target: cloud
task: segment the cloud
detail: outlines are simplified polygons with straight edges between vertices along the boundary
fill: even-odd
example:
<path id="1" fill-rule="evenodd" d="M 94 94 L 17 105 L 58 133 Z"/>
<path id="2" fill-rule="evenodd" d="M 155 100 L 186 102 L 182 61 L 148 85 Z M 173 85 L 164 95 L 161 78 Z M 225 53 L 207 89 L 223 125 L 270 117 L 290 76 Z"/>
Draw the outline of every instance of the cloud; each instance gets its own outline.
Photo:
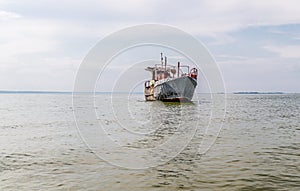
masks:
<path id="1" fill-rule="evenodd" d="M 229 61 L 227 60 L 235 61 L 244 60 L 248 60 L 249 58 L 249 57 L 234 55 L 222 54 L 218 54 L 220 55 L 215 55 L 215 57 L 217 60 L 221 59 L 225 60 Z"/>
<path id="2" fill-rule="evenodd" d="M 16 5 L 19 11 L 30 17 L 40 16 L 45 19 L 53 19 L 57 21 L 63 21 L 70 22 L 77 25 L 78 29 L 84 32 L 81 28 L 92 27 L 98 29 L 106 30 L 107 27 L 112 26 L 111 29 L 119 29 L 119 27 L 146 23 L 164 23 L 176 26 L 195 35 L 215 36 L 217 34 L 230 32 L 249 27 L 257 26 L 276 25 L 300 23 L 300 8 L 298 0 L 275 0 L 271 2 L 258 0 L 248 1 L 238 0 L 216 1 L 207 0 L 197 1 L 178 1 L 174 2 L 154 0 L 131 0 L 127 1 L 115 0 L 105 0 L 99 1 L 95 0 L 87 1 L 80 0 L 75 2 L 67 0 L 58 3 L 54 1 L 45 1 L 41 2 L 30 0 L 28 1 L 20 2 Z"/>
<path id="3" fill-rule="evenodd" d="M 0 14 L 1 19 L 0 20 L 0 53 L 0 62 L 1 68 L 12 68 L 11 64 L 12 65 L 19 66 L 24 66 L 25 58 L 28 57 L 32 57 L 33 60 L 37 60 L 34 58 L 39 58 L 41 54 L 49 54 L 60 49 L 60 46 L 65 43 L 58 38 L 61 34 L 61 25 L 56 23 L 51 20 L 42 19 L 38 18 L 29 18 L 23 15 L 11 12 L 1 11 L 0 13 L 6 13 L 4 14 Z"/>
<path id="4" fill-rule="evenodd" d="M 18 14 L 13 12 L 3 11 L 0 10 L 0 19 L 1 21 L 6 20 L 16 19 L 22 17 Z"/>
<path id="5" fill-rule="evenodd" d="M 166 24 L 177 27 L 201 39 L 213 39 L 209 45 L 215 46 L 238 42 L 238 37 L 232 36 L 234 32 L 239 32 L 253 27 L 287 25 L 300 23 L 300 10 L 299 1 L 295 0 L 279 1 L 281 0 L 267 1 L 255 0 L 251 1 L 241 0 L 213 1 L 209 0 L 175 1 L 151 0 L 131 0 L 127 1 L 115 0 L 97 0 L 85 1 L 81 0 L 75 1 L 68 0 L 60 1 L 38 1 L 34 0 L 20 1 L 16 0 L 4 1 L 0 0 L 1 9 L 0 14 L 0 74 L 2 83 L 0 88 L 5 87 L 9 88 L 8 81 L 16 88 L 22 87 L 30 89 L 30 80 L 26 76 L 31 75 L 37 78 L 42 77 L 45 87 L 53 87 L 69 88 L 73 81 L 73 70 L 72 63 L 77 66 L 89 48 L 106 35 L 126 27 L 139 24 L 152 23 Z M 223 46 L 218 53 L 220 58 L 229 62 L 223 64 L 229 77 L 232 72 L 229 66 L 238 67 L 246 64 L 249 68 L 269 65 L 273 60 L 250 60 L 239 55 L 238 46 L 230 48 Z M 264 46 L 265 50 L 276 53 L 281 58 L 299 58 L 299 45 L 286 45 L 281 47 L 277 46 Z M 51 76 L 51 71 L 60 70 L 59 75 L 64 76 L 63 71 L 69 70 L 69 82 L 63 87 L 61 81 L 51 77 L 51 81 L 47 81 L 47 76 Z M 20 71 L 18 80 L 14 80 L 16 70 Z M 243 76 L 238 76 L 233 81 L 238 81 Z M 21 80 L 29 82 L 25 84 L 20 84 Z M 27 68 L 35 71 L 24 71 Z M 248 46 L 247 42 L 241 46 Z M 284 67 L 278 63 L 277 67 Z M 229 55 L 234 52 L 234 56 Z M 5 80 L 5 75 L 9 80 Z"/>
<path id="6" fill-rule="evenodd" d="M 268 1 L 262 1 L 258 0 L 250 1 L 233 0 L 223 1 L 214 1 L 206 0 L 204 1 L 195 1 L 192 3 L 188 3 L 184 2 L 171 4 L 163 3 L 161 7 L 154 9 L 154 14 L 161 18 L 160 20 L 164 22 L 165 21 L 180 27 L 187 31 L 188 31 L 195 35 L 214 36 L 218 34 L 223 34 L 250 27 L 263 26 L 278 25 L 300 23 L 300 10 L 299 1 L 291 0 L 284 1 L 276 0 L 271 3 Z M 164 11 L 165 7 L 168 7 L 168 11 Z"/>
<path id="7" fill-rule="evenodd" d="M 300 58 L 300 45 L 283 45 L 281 46 L 264 46 L 264 50 L 265 49 L 268 51 L 276 53 L 282 58 Z"/>

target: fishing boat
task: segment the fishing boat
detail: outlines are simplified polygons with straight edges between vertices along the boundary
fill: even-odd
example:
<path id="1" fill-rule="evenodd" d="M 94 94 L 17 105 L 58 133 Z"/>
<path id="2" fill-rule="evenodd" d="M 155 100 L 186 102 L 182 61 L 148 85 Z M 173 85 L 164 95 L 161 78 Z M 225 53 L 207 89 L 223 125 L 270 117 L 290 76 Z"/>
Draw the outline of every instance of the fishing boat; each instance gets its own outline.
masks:
<path id="1" fill-rule="evenodd" d="M 163 57 L 163 55 L 161 52 L 161 63 L 157 64 L 152 67 L 147 67 L 146 70 L 151 72 L 152 78 L 144 83 L 144 93 L 146 101 L 152 101 L 159 100 L 165 102 L 189 102 L 192 100 L 195 89 L 197 85 L 198 70 L 195 68 L 190 69 L 190 67 L 186 65 L 182 65 L 178 61 L 177 66 L 173 65 L 169 65 L 167 62 L 167 57 Z"/>

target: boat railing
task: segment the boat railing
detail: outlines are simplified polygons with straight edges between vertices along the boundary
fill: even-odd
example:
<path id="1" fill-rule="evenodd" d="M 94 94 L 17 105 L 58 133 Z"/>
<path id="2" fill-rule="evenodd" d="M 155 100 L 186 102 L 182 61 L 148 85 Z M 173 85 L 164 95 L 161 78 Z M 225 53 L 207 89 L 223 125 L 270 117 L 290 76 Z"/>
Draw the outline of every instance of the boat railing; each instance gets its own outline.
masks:
<path id="1" fill-rule="evenodd" d="M 188 76 L 190 71 L 189 66 L 185 65 L 181 65 L 179 66 L 178 67 L 178 68 L 180 72 L 178 72 L 178 77 L 183 76 Z M 183 68 L 187 69 L 186 70 L 186 72 L 183 71 Z"/>
<path id="2" fill-rule="evenodd" d="M 190 67 L 187 65 L 181 65 L 179 64 L 178 66 L 170 65 L 155 64 L 155 67 L 154 67 L 156 71 L 160 71 L 164 72 L 165 71 L 169 73 L 170 74 L 169 77 L 172 78 L 183 76 L 188 76 L 190 72 Z"/>

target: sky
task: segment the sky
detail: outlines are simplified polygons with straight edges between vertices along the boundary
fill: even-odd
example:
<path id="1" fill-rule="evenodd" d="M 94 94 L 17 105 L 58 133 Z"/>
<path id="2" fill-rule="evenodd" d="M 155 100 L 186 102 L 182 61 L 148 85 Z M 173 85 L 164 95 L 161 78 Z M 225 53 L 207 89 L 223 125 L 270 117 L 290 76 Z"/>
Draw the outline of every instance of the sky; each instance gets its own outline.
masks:
<path id="1" fill-rule="evenodd" d="M 130 26 L 151 23 L 169 25 L 180 29 L 192 35 L 206 46 L 218 64 L 222 74 L 227 92 L 246 91 L 279 91 L 292 93 L 296 92 L 300 93 L 300 2 L 296 0 L 276 0 L 270 1 L 254 0 L 250 1 L 238 0 L 215 1 L 211 0 L 172 1 L 156 0 L 130 0 L 126 1 L 116 0 L 80 0 L 76 1 L 66 0 L 57 1 L 43 0 L 39 1 L 31 0 L 0 0 L 0 90 L 72 91 L 77 71 L 82 61 L 89 51 L 102 39 L 109 34 Z"/>

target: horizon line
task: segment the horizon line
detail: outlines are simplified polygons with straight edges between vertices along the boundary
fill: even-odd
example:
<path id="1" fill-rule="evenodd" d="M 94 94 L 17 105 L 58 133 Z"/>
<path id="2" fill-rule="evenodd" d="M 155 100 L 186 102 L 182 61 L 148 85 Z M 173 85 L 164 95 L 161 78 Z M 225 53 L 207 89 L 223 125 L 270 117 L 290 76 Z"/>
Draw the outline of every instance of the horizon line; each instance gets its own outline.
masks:
<path id="1" fill-rule="evenodd" d="M 39 90 L 0 90 L 0 94 L 71 94 L 75 93 L 82 94 L 87 93 L 106 94 L 116 93 L 117 94 L 124 94 L 128 93 L 135 94 L 143 94 L 143 92 L 114 92 L 106 91 L 88 92 L 83 92 L 65 91 L 57 91 Z M 291 92 L 273 91 L 236 91 L 232 92 L 217 92 L 212 94 L 295 94 L 300 93 L 300 92 Z M 210 94 L 210 92 L 203 92 L 201 93 L 197 93 L 200 94 Z"/>

